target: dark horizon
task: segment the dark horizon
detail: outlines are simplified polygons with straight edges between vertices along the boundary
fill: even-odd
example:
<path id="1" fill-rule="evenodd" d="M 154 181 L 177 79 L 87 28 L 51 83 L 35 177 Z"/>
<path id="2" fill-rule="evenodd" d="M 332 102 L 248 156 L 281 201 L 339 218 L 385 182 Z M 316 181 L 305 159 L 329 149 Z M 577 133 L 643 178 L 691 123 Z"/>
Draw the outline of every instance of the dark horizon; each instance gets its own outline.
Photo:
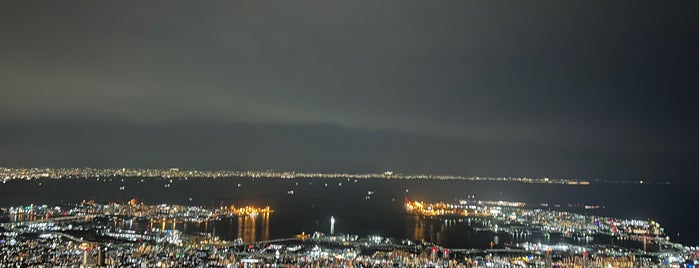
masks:
<path id="1" fill-rule="evenodd" d="M 699 170 L 699 92 L 699 3 L 586 2 L 582 1 L 534 3 L 424 2 L 419 1 L 326 3 L 322 2 L 175 2 L 168 6 L 142 2 L 94 3 L 64 1 L 39 3 L 7 2 L 0 4 L 0 166 L 180 167 L 210 169 L 330 171 L 355 172 L 390 170 L 407 173 L 431 173 L 476 176 L 591 178 L 595 179 L 696 181 Z"/>
<path id="2" fill-rule="evenodd" d="M 692 167 L 692 158 L 679 156 L 672 159 L 655 159 L 656 165 L 643 167 L 632 161 L 624 162 L 624 158 L 642 157 L 625 155 L 623 151 L 616 151 L 617 160 L 610 159 L 613 149 L 601 142 L 599 147 L 592 148 L 579 145 L 575 148 L 569 143 L 564 146 L 583 152 L 577 159 L 565 159 L 567 152 L 557 148 L 561 144 L 502 144 L 492 141 L 475 142 L 455 137 L 385 130 L 361 130 L 325 124 L 210 123 L 139 123 L 82 121 L 54 122 L 37 125 L 30 123 L 2 123 L 3 128 L 12 130 L 0 133 L 1 140 L 13 142 L 0 144 L 4 155 L 12 155 L 12 161 L 3 161 L 0 166 L 13 167 L 87 167 L 108 168 L 123 167 L 146 168 L 167 168 L 171 167 L 212 170 L 275 170 L 313 172 L 345 172 L 352 173 L 392 171 L 409 174 L 439 174 L 465 176 L 504 177 L 524 177 L 616 180 L 681 181 L 694 178 L 679 177 L 687 170 L 675 170 L 675 176 L 665 171 L 668 167 L 682 165 Z M 610 171 L 585 167 L 583 163 L 596 167 L 614 165 L 615 175 L 609 177 Z M 548 164 L 547 172 L 537 172 L 541 164 Z M 529 151 L 537 151 L 536 157 L 532 158 Z M 601 156 L 599 150 L 605 150 L 607 156 Z M 657 169 L 662 164 L 665 168 Z"/>

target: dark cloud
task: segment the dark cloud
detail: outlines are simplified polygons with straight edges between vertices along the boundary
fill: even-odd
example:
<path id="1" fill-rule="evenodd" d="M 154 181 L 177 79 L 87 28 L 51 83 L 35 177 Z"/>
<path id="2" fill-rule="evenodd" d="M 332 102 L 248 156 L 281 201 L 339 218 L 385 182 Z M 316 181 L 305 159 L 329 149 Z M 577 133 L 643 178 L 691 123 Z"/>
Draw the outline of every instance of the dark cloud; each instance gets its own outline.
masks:
<path id="1" fill-rule="evenodd" d="M 251 157 L 237 167 L 324 168 L 370 169 L 388 167 L 396 169 L 421 168 L 443 172 L 544 175 L 552 173 L 570 176 L 691 176 L 694 170 L 688 163 L 697 162 L 697 93 L 699 66 L 699 8 L 695 2 L 666 3 L 559 1 L 530 3 L 516 2 L 353 1 L 341 3 L 320 1 L 156 3 L 130 2 L 102 3 L 61 1 L 40 3 L 8 2 L 0 4 L 0 121 L 36 127 L 53 122 L 119 122 L 143 126 L 221 122 L 236 126 L 249 123 L 304 129 L 313 133 L 313 141 L 350 139 L 360 148 L 394 139 L 383 133 L 414 138 L 417 153 L 440 155 L 440 161 L 424 161 L 425 157 L 408 158 L 405 153 L 383 154 L 368 149 L 338 163 L 318 161 L 309 153 L 275 163 L 263 156 Z M 78 155 L 62 161 L 55 150 L 34 158 L 36 151 L 7 135 L 2 141 L 6 149 L 0 162 L 31 165 L 80 163 Z M 257 134 L 253 143 L 264 143 L 266 147 L 317 146 L 309 141 L 281 135 L 269 136 Z M 221 137 L 194 143 L 218 153 L 217 146 L 230 146 L 238 141 Z M 45 135 L 27 144 L 44 143 L 44 148 L 63 148 L 65 141 Z M 149 139 L 136 135 L 132 142 L 122 141 L 131 150 L 141 150 Z M 187 166 L 194 159 L 164 153 L 172 162 Z M 323 136 L 315 132 L 317 124 L 341 129 Z M 228 166 L 233 163 L 202 160 L 191 166 Z M 120 164 L 123 158 L 105 156 L 101 165 Z M 147 156 L 124 164 L 157 163 Z M 106 145 L 111 139 L 95 139 L 91 146 Z M 235 149 L 250 154 L 252 147 Z"/>

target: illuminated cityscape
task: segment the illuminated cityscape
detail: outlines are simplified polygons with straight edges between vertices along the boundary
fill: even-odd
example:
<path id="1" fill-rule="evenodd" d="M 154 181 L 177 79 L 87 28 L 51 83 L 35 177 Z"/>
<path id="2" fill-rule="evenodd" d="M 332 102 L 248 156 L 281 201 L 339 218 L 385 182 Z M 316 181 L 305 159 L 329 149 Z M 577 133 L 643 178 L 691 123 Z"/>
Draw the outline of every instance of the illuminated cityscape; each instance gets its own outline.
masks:
<path id="1" fill-rule="evenodd" d="M 699 268 L 699 225 L 697 221 L 699 169 L 699 1 L 587 1 L 583 0 L 497 1 L 354 0 L 350 1 L 83 1 L 0 1 L 0 267 L 141 268 L 282 268 Z"/>
<path id="2" fill-rule="evenodd" d="M 405 207 L 409 213 L 425 217 L 443 217 L 453 220 L 455 215 L 460 222 L 465 218 L 476 218 L 480 220 L 488 220 L 487 228 L 496 233 L 501 229 L 514 235 L 527 235 L 534 231 L 543 233 L 548 236 L 552 233 L 559 233 L 567 237 L 577 237 L 587 241 L 592 240 L 594 235 L 603 235 L 611 237 L 617 240 L 628 240 L 643 241 L 644 251 L 648 251 L 649 244 L 653 242 L 653 247 L 659 249 L 672 249 L 676 248 L 683 249 L 682 245 L 670 242 L 659 222 L 652 220 L 633 220 L 581 214 L 547 209 L 542 207 L 529 207 L 523 202 L 463 200 L 456 204 L 436 203 L 432 204 L 406 200 Z"/>
<path id="3" fill-rule="evenodd" d="M 529 183 L 577 185 L 585 186 L 590 184 L 590 180 L 568 179 L 531 178 L 521 177 L 469 177 L 449 175 L 403 174 L 388 171 L 380 173 L 317 173 L 273 171 L 237 171 L 219 170 L 215 171 L 201 170 L 181 170 L 177 168 L 163 169 L 137 169 L 131 168 L 109 169 L 85 168 L 0 168 L 0 176 L 4 184 L 13 180 L 52 179 L 80 178 L 84 179 L 134 178 L 221 178 L 278 178 L 283 179 L 306 178 L 338 178 L 361 179 L 383 178 L 388 179 L 443 180 L 456 180 Z M 609 183 L 638 183 L 643 184 L 643 180 L 638 181 L 603 181 Z"/>
<path id="4" fill-rule="evenodd" d="M 111 267 L 146 263 L 154 266 L 204 265 L 225 266 L 273 264 L 278 265 L 392 266 L 507 267 L 579 267 L 635 267 L 659 264 L 675 265 L 684 264 L 687 259 L 697 261 L 699 248 L 671 242 L 660 223 L 652 220 L 635 220 L 551 210 L 547 205 L 512 201 L 489 201 L 466 199 L 453 203 L 412 201 L 405 198 L 404 210 L 415 217 L 415 239 L 398 239 L 372 235 L 365 237 L 335 233 L 336 218 L 331 217 L 328 235 L 320 231 L 288 237 L 270 237 L 270 222 L 274 211 L 269 207 L 225 205 L 210 208 L 169 204 L 148 205 L 134 199 L 122 204 L 112 202 L 105 204 L 88 201 L 60 206 L 30 205 L 2 208 L 3 214 L 1 252 L 3 265 L 36 264 L 99 266 Z M 427 241 L 424 224 L 429 221 L 438 222 L 447 227 L 461 225 L 478 233 L 495 235 L 487 244 L 477 248 L 449 248 Z M 229 221 L 238 223 L 233 240 L 222 239 L 211 226 Z"/>
<path id="5" fill-rule="evenodd" d="M 340 174 L 265 172 L 183 171 L 176 169 L 6 169 L 4 186 L 35 189 L 28 193 L 51 191 L 51 187 L 77 181 L 96 186 L 106 192 L 119 193 L 116 202 L 106 199 L 46 204 L 21 204 L 0 208 L 0 263 L 4 265 L 81 265 L 85 267 L 117 267 L 141 264 L 160 267 L 185 266 L 299 266 L 500 267 L 682 267 L 699 262 L 698 247 L 674 242 L 664 225 L 653 219 L 632 219 L 608 215 L 605 203 L 530 202 L 503 200 L 481 200 L 472 195 L 453 201 L 429 202 L 410 199 L 415 195 L 420 196 L 422 183 L 440 184 L 493 185 L 499 191 L 509 186 L 526 185 L 588 190 L 594 193 L 598 187 L 610 185 L 628 186 L 616 183 L 542 179 L 536 180 L 401 175 L 391 172 L 367 174 Z M 347 216 L 328 215 L 311 225 L 291 230 L 293 234 L 275 231 L 277 212 L 281 211 L 280 217 L 310 217 L 307 213 L 315 211 L 318 194 L 342 194 L 344 188 L 355 194 L 355 202 L 365 202 L 361 210 L 349 211 L 358 215 L 369 215 L 372 208 L 388 205 L 396 210 L 390 217 L 403 218 L 406 234 L 392 237 L 370 232 L 353 233 L 345 227 Z M 132 188 L 138 186 L 185 193 L 197 180 L 207 184 L 218 181 L 232 192 L 271 187 L 261 192 L 276 193 L 268 200 L 262 199 L 252 202 L 212 199 L 209 205 L 195 204 L 196 195 L 182 196 L 179 203 L 148 203 L 141 200 L 150 198 L 150 194 L 124 198 L 126 194 L 139 193 Z M 301 201 L 311 197 L 310 206 L 300 211 L 289 205 L 271 207 L 269 203 L 283 204 Z M 398 196 L 373 187 L 378 182 L 386 183 Z M 464 236 L 459 232 L 467 232 L 465 240 L 454 242 L 452 237 Z M 644 187 L 649 183 L 639 182 L 633 187 Z M 659 183 L 658 187 L 669 187 L 673 184 Z M 371 221 L 372 216 L 361 221 Z"/>

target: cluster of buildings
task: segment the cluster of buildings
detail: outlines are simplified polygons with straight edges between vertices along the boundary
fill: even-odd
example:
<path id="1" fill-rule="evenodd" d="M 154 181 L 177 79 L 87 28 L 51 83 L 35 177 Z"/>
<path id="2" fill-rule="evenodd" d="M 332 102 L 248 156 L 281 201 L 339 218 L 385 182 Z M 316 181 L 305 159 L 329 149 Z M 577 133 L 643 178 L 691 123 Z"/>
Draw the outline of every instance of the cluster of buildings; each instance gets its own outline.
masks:
<path id="1" fill-rule="evenodd" d="M 560 233 L 574 235 L 605 234 L 620 240 L 645 238 L 669 247 L 644 250 L 599 245 L 595 243 L 583 244 L 520 242 L 488 249 L 459 248 L 446 248 L 430 242 L 374 236 L 361 237 L 354 235 L 316 233 L 289 238 L 257 240 L 243 237 L 232 241 L 225 241 L 210 233 L 184 233 L 174 228 L 165 228 L 165 224 L 203 220 L 208 221 L 223 217 L 250 218 L 271 213 L 270 207 L 237 206 L 223 206 L 216 208 L 192 207 L 166 204 L 146 205 L 133 200 L 125 204 L 100 204 L 88 201 L 62 207 L 37 205 L 3 208 L 3 219 L 0 225 L 0 266 L 30 266 L 34 265 L 100 267 L 169 267 L 192 266 L 233 267 L 259 267 L 267 264 L 281 266 L 346 267 L 651 267 L 692 267 L 697 263 L 698 249 L 668 242 L 657 222 L 590 216 L 530 207 L 522 202 L 464 200 L 456 203 L 428 203 L 406 200 L 405 206 L 408 212 L 417 216 L 449 221 L 479 219 L 479 228 L 496 233 L 507 232 L 523 232 Z M 148 222 L 146 230 L 129 229 L 116 224 L 140 219 Z"/>
<path id="2" fill-rule="evenodd" d="M 534 183 L 553 184 L 582 185 L 590 185 L 590 180 L 513 177 L 469 177 L 449 175 L 409 174 L 400 174 L 389 171 L 381 173 L 331 173 L 309 172 L 277 171 L 263 171 L 197 170 L 182 170 L 178 168 L 161 169 L 143 168 L 18 168 L 0 167 L 0 181 L 6 183 L 15 180 L 28 180 L 46 178 L 53 179 L 76 178 L 110 178 L 114 177 L 145 178 L 279 178 L 283 179 L 304 178 L 327 178 L 360 179 L 382 178 L 389 179 L 425 179 L 448 180 L 488 181 L 505 182 Z"/>
<path id="3" fill-rule="evenodd" d="M 227 260 L 223 258 L 210 259 L 208 255 L 203 257 L 201 252 L 207 252 L 200 250 L 208 247 L 183 247 L 168 243 L 150 242 L 144 243 L 111 241 L 107 242 L 96 242 L 82 241 L 78 238 L 55 232 L 34 236 L 27 236 L 4 237 L 0 242 L 0 267 L 125 267 L 154 267 L 201 266 L 209 264 L 228 264 L 235 263 L 235 260 Z"/>
<path id="4" fill-rule="evenodd" d="M 45 266 L 120 267 L 343 267 L 601 267 L 694 267 L 696 259 L 677 258 L 660 260 L 631 254 L 612 255 L 608 254 L 575 254 L 552 246 L 547 251 L 527 250 L 484 250 L 450 249 L 419 241 L 399 240 L 374 236 L 362 237 L 347 235 L 326 236 L 317 234 L 305 239 L 284 239 L 247 243 L 216 241 L 205 241 L 194 244 L 177 244 L 153 241 L 130 241 L 112 240 L 96 242 L 55 231 L 29 235 L 3 235 L 0 241 L 0 266 L 6 267 Z"/>
<path id="5" fill-rule="evenodd" d="M 469 227 L 474 230 L 488 232 L 494 236 L 489 246 L 492 250 L 506 253 L 510 256 L 526 254 L 536 254 L 549 257 L 549 263 L 559 263 L 568 268 L 585 263 L 587 267 L 654 267 L 683 267 L 685 261 L 692 267 L 699 256 L 696 248 L 671 242 L 660 224 L 653 220 L 639 220 L 590 215 L 557 210 L 538 204 L 531 206 L 523 202 L 464 200 L 453 203 L 438 202 L 428 203 L 405 199 L 405 208 L 407 212 L 421 218 L 443 220 L 445 224 L 467 222 Z M 470 253 L 480 252 L 477 250 L 465 250 Z M 506 237 L 506 243 L 498 242 Z"/>
<path id="6" fill-rule="evenodd" d="M 590 215 L 552 209 L 544 207 L 540 204 L 536 206 L 529 206 L 523 202 L 501 201 L 462 200 L 457 203 L 426 203 L 418 201 L 405 200 L 405 208 L 409 213 L 424 216 L 436 217 L 443 216 L 476 217 L 489 219 L 495 229 L 499 225 L 500 229 L 512 226 L 529 229 L 533 227 L 542 232 L 555 232 L 570 235 L 578 235 L 583 236 L 600 233 L 618 237 L 638 239 L 643 239 L 642 237 L 656 241 L 670 240 L 664 233 L 664 228 L 657 222 L 653 220 L 638 220 Z"/>
<path id="7" fill-rule="evenodd" d="M 234 205 L 217 207 L 212 209 L 199 206 L 188 206 L 168 204 L 150 204 L 139 203 L 134 198 L 126 204 L 121 204 L 113 202 L 105 204 L 89 201 L 61 206 L 33 205 L 19 206 L 0 209 L 5 215 L 9 223 L 27 221 L 42 221 L 72 219 L 82 217 L 108 217 L 116 219 L 133 219 L 160 222 L 166 221 L 185 222 L 201 222 L 229 217 L 244 216 L 253 216 L 261 214 L 268 214 L 274 212 L 269 206 L 259 207 L 250 205 L 238 207 Z"/>

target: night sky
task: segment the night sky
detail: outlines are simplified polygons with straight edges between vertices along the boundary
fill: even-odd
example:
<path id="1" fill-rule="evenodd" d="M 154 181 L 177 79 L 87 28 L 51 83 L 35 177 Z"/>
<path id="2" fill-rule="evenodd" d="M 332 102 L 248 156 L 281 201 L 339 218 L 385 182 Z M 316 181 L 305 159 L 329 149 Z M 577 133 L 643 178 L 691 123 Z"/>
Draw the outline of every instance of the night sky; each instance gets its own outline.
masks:
<path id="1" fill-rule="evenodd" d="M 191 3 L 127 1 L 104 2 L 86 1 L 3 1 L 0 5 L 0 167 L 50 166 L 59 167 L 170 167 L 237 170 L 260 169 L 315 171 L 432 173 L 471 176 L 518 176 L 613 179 L 696 180 L 699 167 L 699 2 L 583 1 L 221 1 Z"/>

